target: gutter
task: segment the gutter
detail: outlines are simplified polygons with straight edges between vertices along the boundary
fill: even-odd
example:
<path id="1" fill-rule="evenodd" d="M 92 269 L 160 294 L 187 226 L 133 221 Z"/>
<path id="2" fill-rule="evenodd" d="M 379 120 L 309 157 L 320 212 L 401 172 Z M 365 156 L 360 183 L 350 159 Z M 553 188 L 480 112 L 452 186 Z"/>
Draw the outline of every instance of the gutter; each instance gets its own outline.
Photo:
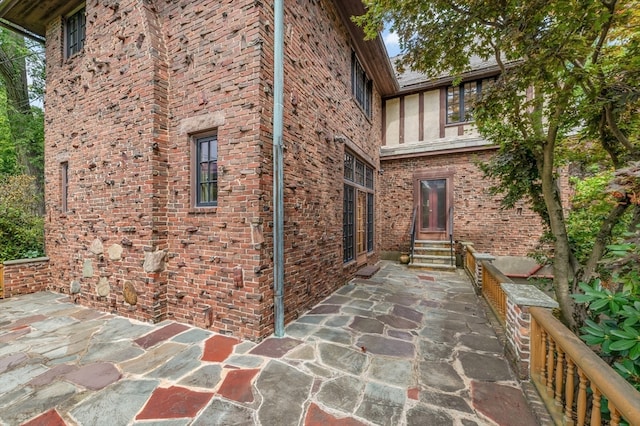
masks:
<path id="1" fill-rule="evenodd" d="M 273 86 L 274 96 L 273 128 L 273 234 L 274 254 L 273 258 L 274 268 L 274 330 L 276 337 L 284 337 L 284 209 L 284 195 L 283 186 L 284 182 L 283 169 L 283 116 L 284 66 L 283 62 L 284 40 L 284 0 L 275 0 L 274 7 L 274 82 Z"/>
<path id="2" fill-rule="evenodd" d="M 3 18 L 0 18 L 0 26 L 5 28 L 20 35 L 31 39 L 41 44 L 45 45 L 45 38 L 30 31 L 26 29 Z"/>

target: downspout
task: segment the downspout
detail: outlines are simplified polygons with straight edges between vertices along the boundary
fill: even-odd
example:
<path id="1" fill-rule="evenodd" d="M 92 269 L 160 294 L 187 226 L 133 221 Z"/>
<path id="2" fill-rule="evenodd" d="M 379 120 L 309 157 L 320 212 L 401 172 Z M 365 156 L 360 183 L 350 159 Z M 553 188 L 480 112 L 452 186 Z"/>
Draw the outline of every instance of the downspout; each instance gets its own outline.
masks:
<path id="1" fill-rule="evenodd" d="M 274 96 L 273 128 L 273 233 L 274 255 L 273 259 L 274 265 L 274 319 L 275 337 L 284 337 L 284 217 L 283 186 L 284 182 L 283 169 L 283 97 L 284 75 L 283 55 L 284 47 L 284 0 L 275 0 L 274 9 L 274 82 L 273 86 Z"/>

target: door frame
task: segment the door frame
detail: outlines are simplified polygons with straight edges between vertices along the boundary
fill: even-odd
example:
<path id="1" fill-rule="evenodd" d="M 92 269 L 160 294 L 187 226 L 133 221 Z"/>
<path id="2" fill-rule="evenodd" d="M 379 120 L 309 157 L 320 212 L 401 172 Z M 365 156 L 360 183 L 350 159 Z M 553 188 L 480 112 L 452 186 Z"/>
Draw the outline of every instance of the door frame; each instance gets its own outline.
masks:
<path id="1" fill-rule="evenodd" d="M 453 184 L 454 170 L 450 169 L 424 169 L 413 172 L 413 207 L 412 211 L 416 211 L 416 222 L 421 216 L 421 193 L 420 182 L 424 180 L 445 180 L 446 192 L 446 214 L 445 229 L 442 231 L 428 232 L 420 232 L 420 227 L 416 225 L 416 239 L 431 240 L 447 240 L 452 222 L 453 218 L 449 217 L 453 203 Z"/>

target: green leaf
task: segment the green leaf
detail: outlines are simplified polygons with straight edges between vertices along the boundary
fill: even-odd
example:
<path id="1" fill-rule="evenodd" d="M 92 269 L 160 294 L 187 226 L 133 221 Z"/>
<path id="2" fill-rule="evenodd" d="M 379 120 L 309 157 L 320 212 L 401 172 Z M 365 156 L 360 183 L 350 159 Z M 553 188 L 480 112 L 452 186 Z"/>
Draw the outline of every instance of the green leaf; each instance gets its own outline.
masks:
<path id="1" fill-rule="evenodd" d="M 593 302 L 588 305 L 590 309 L 595 311 L 599 311 L 608 306 L 609 302 L 609 300 L 605 298 L 606 299 L 600 299 Z"/>
<path id="2" fill-rule="evenodd" d="M 636 345 L 636 341 L 632 340 L 628 340 L 624 339 L 626 340 L 619 340 L 611 343 L 608 348 L 611 351 L 625 351 L 631 348 L 635 345 Z"/>
<path id="3" fill-rule="evenodd" d="M 640 342 L 639 342 L 635 344 L 635 345 L 629 352 L 629 358 L 634 361 L 640 358 Z"/>

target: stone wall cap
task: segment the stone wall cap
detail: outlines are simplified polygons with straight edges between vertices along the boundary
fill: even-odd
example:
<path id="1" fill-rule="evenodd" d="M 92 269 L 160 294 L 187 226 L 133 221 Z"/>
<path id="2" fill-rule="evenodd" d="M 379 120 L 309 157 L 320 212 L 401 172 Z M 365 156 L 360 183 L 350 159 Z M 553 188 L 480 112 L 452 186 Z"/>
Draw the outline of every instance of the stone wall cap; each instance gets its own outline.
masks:
<path id="1" fill-rule="evenodd" d="M 495 260 L 495 256 L 492 255 L 487 253 L 474 253 L 474 257 L 478 260 Z"/>
<path id="2" fill-rule="evenodd" d="M 527 306 L 533 306 L 549 308 L 558 308 L 558 303 L 535 286 L 527 284 L 501 283 L 501 287 L 506 294 L 509 300 L 518 305 Z"/>
<path id="3" fill-rule="evenodd" d="M 2 262 L 5 266 L 8 265 L 13 265 L 31 263 L 35 263 L 48 262 L 50 258 L 46 257 L 39 257 L 37 258 L 31 258 L 23 259 L 9 260 Z"/>

